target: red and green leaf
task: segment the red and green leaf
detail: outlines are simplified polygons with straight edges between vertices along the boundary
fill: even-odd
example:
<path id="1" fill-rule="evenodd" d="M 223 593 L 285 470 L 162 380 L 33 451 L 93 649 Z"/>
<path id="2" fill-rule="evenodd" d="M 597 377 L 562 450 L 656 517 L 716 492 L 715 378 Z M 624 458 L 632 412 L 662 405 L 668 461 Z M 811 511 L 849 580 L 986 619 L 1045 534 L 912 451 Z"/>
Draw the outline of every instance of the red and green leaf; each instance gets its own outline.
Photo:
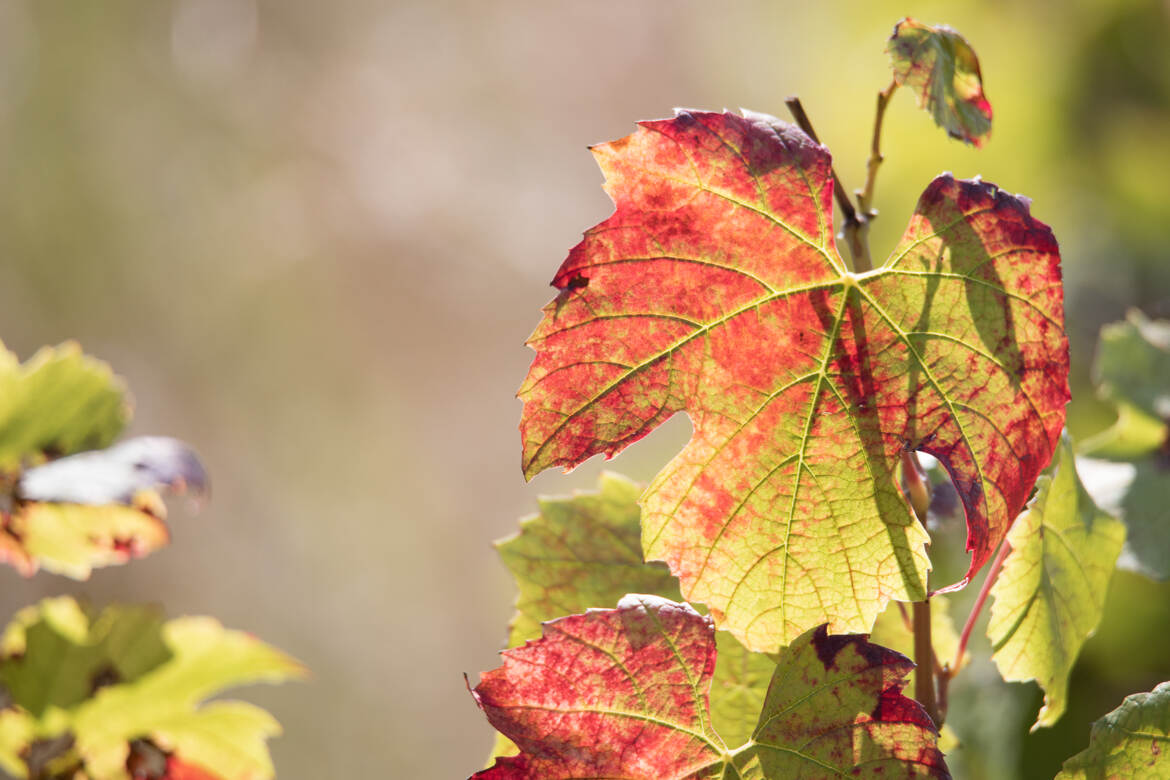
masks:
<path id="1" fill-rule="evenodd" d="M 966 511 L 971 566 L 961 585 L 986 562 L 1020 509 L 1058 441 L 1069 391 L 1058 248 L 1049 228 L 1030 216 L 1028 202 L 984 182 L 938 177 L 925 191 L 902 240 L 883 266 L 864 274 L 849 273 L 835 247 L 829 153 L 794 127 L 769 116 L 681 112 L 675 119 L 644 122 L 632 136 L 593 148 L 617 210 L 573 249 L 552 282 L 560 290 L 529 342 L 538 353 L 522 389 L 523 469 L 529 477 L 550 466 L 573 467 L 595 454 L 613 455 L 682 410 L 695 427 L 692 439 L 643 495 L 643 549 L 648 560 L 664 560 L 680 579 L 685 598 L 708 605 L 715 620 L 755 650 L 773 651 L 826 619 L 832 632 L 866 632 L 888 600 L 919 601 L 926 592 L 926 536 L 894 482 L 903 450 L 928 451 L 948 468 Z"/>
<path id="2" fill-rule="evenodd" d="M 931 723 L 921 707 L 901 694 L 911 662 L 903 656 L 870 644 L 861 636 L 828 636 L 822 628 L 805 635 L 782 653 L 750 742 L 731 751 L 711 726 L 706 697 L 716 663 L 715 633 L 711 622 L 687 606 L 649 596 L 627 596 L 615 610 L 595 610 L 545 623 L 543 638 L 504 652 L 504 666 L 484 674 L 473 694 L 491 723 L 518 744 L 521 754 L 497 759 L 492 767 L 475 775 L 479 780 L 593 778 L 660 780 L 739 777 L 743 780 L 824 776 L 949 778 Z"/>
<path id="3" fill-rule="evenodd" d="M 929 26 L 908 18 L 898 23 L 887 45 L 896 83 L 914 88 L 919 97 L 919 105 L 929 111 L 937 124 L 952 137 L 980 147 L 991 133 L 992 109 L 983 92 L 979 62 L 974 50 L 964 38 L 948 26 Z"/>
<path id="4" fill-rule="evenodd" d="M 539 500 L 539 513 L 521 521 L 519 533 L 496 543 L 502 560 L 515 578 L 518 590 L 517 609 L 510 626 L 508 646 L 513 648 L 540 637 L 542 622 L 594 608 L 613 608 L 627 593 L 646 593 L 677 601 L 681 598 L 677 581 L 661 563 L 644 563 L 640 543 L 640 509 L 636 501 L 643 487 L 615 473 L 602 473 L 597 491 L 580 491 L 568 497 L 544 497 Z M 718 658 L 710 692 L 711 721 L 724 738 L 738 745 L 750 736 L 776 665 L 772 659 L 763 654 L 750 652 L 725 631 L 717 633 Z M 492 756 L 512 754 L 516 748 L 500 735 Z"/>

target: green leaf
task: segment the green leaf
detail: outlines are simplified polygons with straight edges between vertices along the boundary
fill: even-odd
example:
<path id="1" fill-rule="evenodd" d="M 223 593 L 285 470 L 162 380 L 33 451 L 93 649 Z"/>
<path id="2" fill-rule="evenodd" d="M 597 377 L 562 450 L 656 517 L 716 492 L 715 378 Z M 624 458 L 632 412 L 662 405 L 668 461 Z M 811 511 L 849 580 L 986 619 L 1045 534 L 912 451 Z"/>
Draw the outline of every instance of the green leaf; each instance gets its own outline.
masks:
<path id="1" fill-rule="evenodd" d="M 276 683 L 305 676 L 305 668 L 285 655 L 245 633 L 228 630 L 212 618 L 180 618 L 166 623 L 162 633 L 173 658 L 132 682 L 104 688 L 77 708 L 72 720 L 78 751 L 96 777 L 122 778 L 130 740 L 145 737 L 212 772 L 227 777 L 273 777 L 273 770 L 264 741 L 280 731 L 274 719 L 252 706 L 228 701 L 200 707 L 205 699 L 229 687 L 258 682 Z M 217 731 L 225 726 L 243 730 L 228 734 Z"/>
<path id="2" fill-rule="evenodd" d="M 1162 419 L 1170 418 L 1170 322 L 1149 320 L 1140 310 L 1132 309 L 1127 314 L 1126 321 L 1105 325 L 1101 331 L 1094 373 L 1100 395 L 1104 400 L 1127 404 L 1151 417 Z"/>
<path id="3" fill-rule="evenodd" d="M 132 680 L 167 660 L 171 654 L 161 639 L 162 618 L 152 609 L 137 607 L 109 607 L 92 623 L 80 606 L 71 597 L 58 597 L 20 611 L 5 630 L 0 663 L 0 678 L 16 704 L 37 718 L 44 716 L 50 707 L 69 708 L 85 700 L 99 684 Z"/>
<path id="4" fill-rule="evenodd" d="M 22 753 L 36 737 L 36 720 L 26 712 L 15 709 L 0 710 L 0 769 L 13 777 L 20 777 L 26 775 L 26 767 Z"/>
<path id="5" fill-rule="evenodd" d="M 1170 322 L 1149 319 L 1137 309 L 1130 309 L 1125 321 L 1104 325 L 1101 330 L 1093 372 L 1099 397 L 1115 405 L 1119 417 L 1113 426 L 1082 442 L 1079 449 L 1081 454 L 1117 460 L 1136 460 L 1153 455 L 1167 443 L 1169 430 L 1166 422 L 1170 417 Z"/>
<path id="6" fill-rule="evenodd" d="M 992 658 L 1006 681 L 1036 680 L 1045 691 L 1045 702 L 1032 729 L 1055 724 L 1066 708 L 1068 679 L 1080 649 L 1101 621 L 1109 581 L 1125 538 L 1125 525 L 1098 508 L 1078 479 L 1071 442 L 1066 436 L 1058 450 L 1054 474 L 1040 478 L 1037 496 L 1009 532 L 1006 542 L 1012 548 L 990 593 L 994 597 L 988 631 L 994 650 Z"/>
<path id="7" fill-rule="evenodd" d="M 67 342 L 55 348 L 44 348 L 23 365 L 19 365 L 14 355 L 0 346 L 0 470 L 12 470 L 26 462 L 42 459 L 47 455 L 59 456 L 109 446 L 129 420 L 130 410 L 122 380 L 114 376 L 108 364 L 83 355 L 77 343 Z"/>
<path id="8" fill-rule="evenodd" d="M 712 623 L 687 606 L 649 595 L 629 595 L 614 610 L 594 610 L 545 623 L 542 638 L 505 652 L 502 668 L 485 673 L 472 693 L 492 724 L 520 745 L 520 755 L 501 758 L 474 778 L 500 780 L 617 777 L 630 780 L 690 780 L 738 777 L 744 780 L 768 780 L 798 777 L 948 777 L 931 722 L 919 705 L 901 694 L 911 663 L 904 656 L 869 643 L 863 636 L 828 636 L 822 626 L 800 637 L 781 653 L 751 739 L 735 751 L 710 725 L 707 696 L 718 650 Z"/>
<path id="9" fill-rule="evenodd" d="M 145 738 L 182 759 L 226 778 L 265 778 L 273 776 L 265 739 L 279 733 L 279 726 L 269 714 L 246 703 L 218 701 L 201 707 L 201 702 L 228 687 L 255 682 L 278 682 L 304 675 L 304 667 L 246 633 L 229 631 L 210 618 L 182 618 L 165 622 L 152 608 L 111 606 L 91 620 L 73 598 L 59 597 L 19 611 L 0 639 L 0 679 L 12 697 L 14 716 L 0 715 L 0 766 L 13 773 L 32 740 L 73 735 L 72 749 L 90 777 L 112 780 L 126 780 L 126 763 L 131 741 Z"/>
<path id="10" fill-rule="evenodd" d="M 1137 310 L 1130 310 L 1125 321 L 1105 325 L 1101 331 L 1093 373 L 1099 397 L 1115 405 L 1118 417 L 1112 426 L 1080 443 L 1079 452 L 1092 458 L 1079 458 L 1086 486 L 1100 506 L 1118 515 L 1128 528 L 1128 540 L 1119 565 L 1159 580 L 1170 579 L 1170 523 L 1166 523 L 1166 508 L 1170 499 L 1170 407 L 1170 321 L 1150 320 Z"/>
<path id="11" fill-rule="evenodd" d="M 1077 467 L 1086 488 L 1100 507 L 1123 521 L 1127 530 L 1126 542 L 1118 562 L 1118 568 L 1136 572 L 1159 581 L 1170 579 L 1170 529 L 1167 522 L 1167 507 L 1170 502 L 1170 469 L 1161 458 L 1148 458 L 1133 462 L 1118 462 L 1078 456 Z"/>
<path id="12" fill-rule="evenodd" d="M 929 111 L 937 124 L 951 136 L 979 147 L 986 141 L 991 131 L 992 109 L 983 92 L 980 68 L 977 56 L 966 40 L 953 29 L 945 25 L 929 26 L 908 18 L 898 23 L 887 45 L 896 82 L 913 88 L 919 96 L 919 105 Z"/>
<path id="13" fill-rule="evenodd" d="M 596 492 L 578 492 L 570 497 L 540 497 L 538 514 L 521 520 L 519 533 L 496 543 L 501 558 L 514 577 L 518 587 L 517 611 L 511 623 L 508 647 L 516 647 L 541 636 L 541 623 L 592 608 L 612 608 L 628 593 L 648 593 L 675 601 L 681 600 L 677 581 L 661 563 L 645 563 L 642 557 L 640 511 L 637 501 L 643 487 L 616 473 L 603 472 Z M 719 657 L 711 692 L 712 721 L 720 733 L 735 743 L 745 741 L 750 735 L 776 663 L 765 655 L 750 652 L 726 632 L 718 632 Z M 492 755 L 512 755 L 516 748 L 500 734 Z"/>
<path id="14" fill-rule="evenodd" d="M 539 513 L 521 520 L 519 533 L 495 543 L 501 558 L 514 577 L 518 588 L 517 611 L 510 625 L 509 648 L 540 636 L 541 622 L 594 607 L 611 608 L 627 593 L 650 593 L 679 601 L 678 583 L 663 563 L 647 564 L 642 558 L 639 498 L 643 488 L 618 474 L 602 473 L 597 492 L 581 492 L 566 498 L 545 497 L 538 499 Z"/>
<path id="15" fill-rule="evenodd" d="M 709 701 L 712 725 L 727 744 L 733 746 L 746 743 L 755 731 L 768 690 L 777 667 L 776 661 L 770 655 L 749 651 L 728 631 L 716 631 L 717 660 L 711 687 Z"/>
<path id="16" fill-rule="evenodd" d="M 1064 762 L 1063 769 L 1056 780 L 1108 780 L 1128 778 L 1164 778 L 1170 776 L 1170 682 L 1162 682 L 1151 692 L 1127 696 L 1120 707 L 1093 724 L 1088 748 Z"/>

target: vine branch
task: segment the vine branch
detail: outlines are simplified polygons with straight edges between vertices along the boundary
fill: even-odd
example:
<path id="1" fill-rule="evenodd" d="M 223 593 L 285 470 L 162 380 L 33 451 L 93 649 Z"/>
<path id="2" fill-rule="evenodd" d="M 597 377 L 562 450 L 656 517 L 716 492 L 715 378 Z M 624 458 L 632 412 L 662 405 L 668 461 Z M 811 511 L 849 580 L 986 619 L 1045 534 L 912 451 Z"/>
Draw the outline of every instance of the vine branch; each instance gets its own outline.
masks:
<path id="1" fill-rule="evenodd" d="M 854 272 L 869 271 L 872 267 L 868 246 L 862 233 L 865 217 L 857 212 L 849 198 L 834 167 L 832 173 L 835 199 L 844 216 L 843 234 L 849 247 Z M 819 138 L 798 97 L 793 96 L 785 100 L 786 105 L 798 125 L 813 141 L 820 143 Z"/>
<path id="2" fill-rule="evenodd" d="M 870 155 L 866 165 L 867 174 L 864 188 L 855 192 L 858 202 L 858 206 L 867 223 L 876 217 L 878 212 L 872 207 L 877 173 L 884 158 L 880 150 L 881 132 L 886 108 L 898 85 L 895 79 L 885 89 L 878 92 Z"/>

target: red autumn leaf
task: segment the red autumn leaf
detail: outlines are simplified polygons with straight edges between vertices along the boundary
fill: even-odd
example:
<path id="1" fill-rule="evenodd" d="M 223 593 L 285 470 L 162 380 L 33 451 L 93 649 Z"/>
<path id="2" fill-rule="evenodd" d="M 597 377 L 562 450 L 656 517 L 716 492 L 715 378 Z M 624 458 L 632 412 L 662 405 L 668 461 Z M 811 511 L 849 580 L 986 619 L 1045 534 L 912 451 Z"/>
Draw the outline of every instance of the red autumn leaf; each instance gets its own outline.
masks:
<path id="1" fill-rule="evenodd" d="M 1029 215 L 1028 202 L 985 183 L 940 176 L 926 188 L 903 238 L 884 265 L 867 273 L 849 273 L 835 248 L 829 153 L 793 126 L 759 114 L 682 112 L 673 119 L 644 122 L 632 136 L 593 148 L 617 210 L 572 250 L 552 282 L 560 290 L 529 342 L 538 354 L 519 394 L 525 403 L 521 425 L 524 473 L 529 477 L 551 466 L 573 467 L 595 454 L 613 455 L 679 411 L 686 411 L 695 429 L 691 441 L 657 477 L 643 496 L 643 543 L 647 560 L 664 560 L 679 577 L 686 599 L 707 604 L 714 619 L 753 649 L 771 651 L 826 620 L 832 632 L 866 632 L 889 599 L 920 600 L 926 592 L 926 535 L 894 483 L 902 451 L 920 450 L 938 457 L 952 475 L 966 512 L 971 565 L 963 585 L 995 550 L 1057 444 L 1069 395 L 1058 248 L 1049 228 Z"/>
<path id="2" fill-rule="evenodd" d="M 802 636 L 781 654 L 751 742 L 731 751 L 711 728 L 707 697 L 716 660 L 715 633 L 711 622 L 687 606 L 651 596 L 625 596 L 616 610 L 594 610 L 544 623 L 544 637 L 503 653 L 504 666 L 485 674 L 473 693 L 492 725 L 516 742 L 520 755 L 498 758 L 492 767 L 473 776 L 477 780 L 566 780 L 570 778 L 619 778 L 625 780 L 673 780 L 734 777 L 750 780 L 829 776 L 949 778 L 934 728 L 920 705 L 901 694 L 911 662 L 899 654 L 872 644 L 861 636 L 827 636 L 823 626 Z"/>

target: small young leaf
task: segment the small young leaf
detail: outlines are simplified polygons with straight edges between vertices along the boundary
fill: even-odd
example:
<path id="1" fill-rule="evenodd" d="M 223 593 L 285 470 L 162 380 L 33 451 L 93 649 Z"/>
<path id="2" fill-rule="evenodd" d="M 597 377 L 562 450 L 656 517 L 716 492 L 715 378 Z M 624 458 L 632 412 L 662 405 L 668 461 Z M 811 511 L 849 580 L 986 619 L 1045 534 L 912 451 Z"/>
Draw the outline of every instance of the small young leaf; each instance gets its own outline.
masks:
<path id="1" fill-rule="evenodd" d="M 1071 442 L 1066 436 L 1059 448 L 1054 475 L 1041 477 L 1036 498 L 1010 530 L 1005 543 L 1012 546 L 991 592 L 994 599 L 988 631 L 994 650 L 992 658 L 1006 681 L 1036 680 L 1045 692 L 1045 702 L 1032 729 L 1053 725 L 1065 711 L 1069 676 L 1079 651 L 1101 620 L 1108 584 L 1125 538 L 1125 525 L 1098 508 L 1078 479 Z"/>
<path id="2" fill-rule="evenodd" d="M 754 650 L 772 652 L 826 619 L 833 631 L 867 631 L 888 600 L 918 601 L 926 594 L 926 533 L 910 512 L 894 478 L 903 450 L 920 450 L 938 456 L 951 474 L 965 508 L 971 565 L 962 585 L 986 562 L 1020 509 L 1057 443 L 1069 394 L 1058 250 L 1050 229 L 1030 216 L 1027 201 L 982 182 L 939 177 L 926 190 L 901 242 L 885 265 L 865 274 L 848 273 L 834 246 L 830 155 L 797 129 L 769 116 L 682 112 L 674 119 L 646 122 L 630 137 L 594 148 L 617 210 L 573 249 L 553 281 L 559 291 L 529 343 L 538 352 L 522 390 L 523 471 L 529 477 L 551 466 L 573 467 L 596 453 L 613 455 L 679 411 L 686 411 L 695 429 L 690 443 L 655 479 L 642 499 L 644 555 L 667 562 L 689 600 L 706 604 L 717 622 Z"/>
<path id="3" fill-rule="evenodd" d="M 1093 724 L 1088 747 L 1065 762 L 1056 780 L 1098 780 L 1118 778 L 1162 778 L 1170 776 L 1170 682 L 1162 682 L 1151 692 L 1127 696 L 1120 707 Z"/>
<path id="4" fill-rule="evenodd" d="M 908 18 L 897 24 L 887 46 L 895 79 L 898 84 L 910 86 L 918 93 L 920 106 L 928 109 L 936 123 L 952 137 L 980 147 L 988 137 L 991 129 L 992 109 L 983 92 L 979 61 L 974 51 L 964 38 L 948 26 L 929 26 Z"/>
<path id="5" fill-rule="evenodd" d="M 921 707 L 901 694 L 911 662 L 902 656 L 869 643 L 861 636 L 828 636 L 822 627 L 801 637 L 781 655 L 750 743 L 731 752 L 710 725 L 706 693 L 716 661 L 715 633 L 710 621 L 686 606 L 650 596 L 627 596 L 615 610 L 595 610 L 545 623 L 543 638 L 504 652 L 504 666 L 484 674 L 473 694 L 491 723 L 520 745 L 521 755 L 499 758 L 492 767 L 473 776 L 481 780 L 619 777 L 631 780 L 672 780 L 737 777 L 747 780 L 829 776 L 949 778 L 931 723 Z"/>
<path id="6" fill-rule="evenodd" d="M 12 470 L 27 461 L 34 461 L 48 455 L 59 456 L 108 446 L 127 423 L 130 413 L 124 385 L 106 364 L 84 355 L 76 343 L 67 342 L 58 347 L 42 349 L 23 365 L 18 364 L 16 357 L 0 345 L 0 470 Z"/>

